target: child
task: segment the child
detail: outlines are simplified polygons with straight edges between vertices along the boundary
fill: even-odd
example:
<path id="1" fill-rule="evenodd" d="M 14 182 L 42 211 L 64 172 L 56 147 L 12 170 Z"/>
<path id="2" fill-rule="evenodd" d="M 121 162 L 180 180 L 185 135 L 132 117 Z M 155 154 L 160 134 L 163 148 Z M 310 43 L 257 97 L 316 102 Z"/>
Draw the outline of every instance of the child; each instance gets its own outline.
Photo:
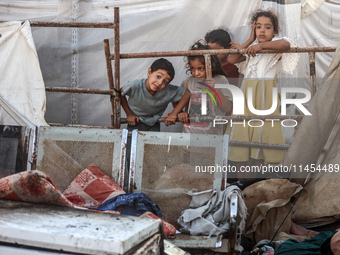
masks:
<path id="1" fill-rule="evenodd" d="M 279 21 L 277 15 L 272 11 L 258 10 L 252 17 L 251 21 L 252 27 L 251 35 L 245 43 L 240 46 L 235 42 L 231 43 L 234 48 L 246 49 L 246 55 L 236 54 L 230 54 L 228 61 L 231 63 L 238 63 L 239 71 L 244 74 L 244 78 L 242 86 L 243 92 L 245 99 L 245 110 L 244 115 L 255 115 L 249 111 L 247 104 L 248 100 L 248 96 L 246 92 L 248 88 L 252 88 L 253 107 L 258 110 L 270 109 L 272 105 L 273 89 L 278 87 L 276 76 L 279 72 L 292 73 L 300 57 L 294 53 L 289 54 L 285 53 L 261 54 L 256 54 L 258 51 L 266 49 L 271 50 L 288 50 L 292 44 L 288 38 L 275 38 L 279 31 Z M 260 122 L 253 121 L 251 125 L 238 123 L 237 125 L 228 126 L 226 133 L 230 135 L 230 140 L 252 142 L 280 144 L 284 144 L 284 141 L 280 122 L 276 121 L 273 123 L 264 121 L 262 128 Z M 281 150 L 240 147 L 231 147 L 230 152 L 229 160 L 235 162 L 238 167 L 248 164 L 252 165 L 271 164 L 278 164 L 282 162 L 286 153 Z M 279 106 L 279 101 L 276 109 L 273 115 L 280 115 Z M 256 44 L 251 44 L 256 40 Z"/>
<path id="2" fill-rule="evenodd" d="M 222 29 L 217 29 L 207 33 L 205 36 L 205 40 L 208 45 L 209 46 L 213 49 L 230 49 L 231 45 L 231 39 L 229 34 L 226 30 Z M 238 86 L 239 82 L 239 73 L 238 69 L 234 64 L 230 64 L 228 61 L 228 55 L 230 54 L 221 54 L 217 55 L 221 63 L 223 69 L 227 76 L 227 77 L 231 84 Z"/>
<path id="3" fill-rule="evenodd" d="M 182 82 L 181 87 L 188 89 L 191 94 L 191 99 L 187 108 L 187 112 L 185 112 L 178 114 L 178 119 L 184 123 L 182 131 L 186 133 L 195 133 L 212 134 L 223 135 L 223 127 L 226 125 L 216 125 L 214 128 L 212 121 L 195 123 L 193 122 L 188 123 L 188 114 L 193 115 L 201 115 L 201 105 L 202 107 L 201 96 L 203 91 L 202 88 L 208 90 L 211 94 L 215 93 L 210 88 L 214 88 L 215 84 L 227 84 L 229 83 L 218 59 L 216 55 L 212 56 L 211 57 L 212 74 L 213 78 L 207 78 L 206 73 L 205 60 L 203 55 L 196 56 L 187 56 L 187 72 L 190 71 L 192 76 L 187 78 Z M 227 89 L 215 89 L 215 90 L 221 99 L 222 104 L 218 103 L 216 107 L 210 96 L 207 96 L 207 109 L 211 110 L 206 114 L 212 117 L 226 115 L 226 113 L 230 115 L 232 110 L 232 97 L 230 91 Z M 210 49 L 209 45 L 205 45 L 198 41 L 189 50 L 203 50 Z"/>
<path id="4" fill-rule="evenodd" d="M 121 104 L 127 116 L 128 127 L 126 128 L 129 130 L 137 129 L 141 131 L 160 131 L 160 123 L 157 122 L 164 112 L 170 102 L 176 102 L 177 104 L 173 111 L 167 115 L 165 124 L 168 126 L 174 124 L 178 114 L 187 104 L 190 98 L 190 92 L 183 88 L 169 84 L 173 80 L 175 73 L 173 66 L 169 61 L 163 58 L 160 58 L 153 62 L 147 73 L 148 78 L 140 79 L 129 82 L 121 88 Z M 126 99 L 125 95 L 129 96 L 128 100 Z"/>

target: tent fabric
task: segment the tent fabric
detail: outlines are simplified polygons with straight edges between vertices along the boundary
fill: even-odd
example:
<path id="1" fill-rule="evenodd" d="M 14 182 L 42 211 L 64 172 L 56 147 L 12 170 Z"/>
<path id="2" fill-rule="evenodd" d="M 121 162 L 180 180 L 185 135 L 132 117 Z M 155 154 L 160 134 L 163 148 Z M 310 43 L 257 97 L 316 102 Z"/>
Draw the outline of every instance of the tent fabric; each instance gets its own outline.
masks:
<path id="1" fill-rule="evenodd" d="M 285 179 L 271 179 L 267 180 L 261 181 L 249 186 L 243 191 L 244 201 L 246 205 L 248 214 L 246 222 L 245 235 L 251 239 L 254 244 L 264 239 L 271 240 L 292 206 L 290 202 L 291 198 L 299 192 L 302 188 L 302 186 Z M 291 215 L 286 219 L 281 227 L 279 232 L 290 233 L 292 220 Z M 275 240 L 280 240 L 276 238 Z"/>
<path id="2" fill-rule="evenodd" d="M 301 17 L 302 19 L 314 13 L 325 1 L 326 0 L 305 0 L 302 4 Z"/>
<path id="3" fill-rule="evenodd" d="M 338 177 L 332 178 L 328 178 L 320 175 L 317 177 L 312 179 L 306 186 L 304 191 L 301 195 L 299 199 L 296 204 L 297 209 L 294 218 L 294 222 L 303 225 L 307 227 L 311 227 L 329 224 L 334 222 L 340 219 L 340 207 L 339 198 L 334 194 L 340 193 L 339 185 L 339 181 Z"/>
<path id="4" fill-rule="evenodd" d="M 339 154 L 340 146 L 338 142 L 340 138 L 339 119 L 340 107 L 340 103 L 338 99 L 340 96 L 340 90 L 339 86 L 340 70 L 339 66 L 340 60 L 340 43 L 339 43 L 333 60 L 325 77 L 321 90 L 319 90 L 311 102 L 308 109 L 312 114 L 312 116 L 305 116 L 301 123 L 284 161 L 283 165 L 302 166 L 303 171 L 292 174 L 291 179 L 296 182 L 303 183 L 308 174 L 307 169 L 311 169 L 312 164 L 315 164 L 315 169 L 320 168 L 311 175 L 312 178 L 306 186 L 304 191 L 297 202 L 297 211 L 295 217 L 296 222 L 302 224 L 325 224 L 333 222 L 340 218 L 340 207 L 339 198 L 333 194 L 340 192 L 339 187 L 339 165 L 340 159 Z M 299 153 L 302 151 L 306 153 Z"/>
<path id="5" fill-rule="evenodd" d="M 28 126 L 35 126 L 23 116 L 8 105 L 8 104 L 1 96 L 0 98 L 0 116 L 1 120 L 0 123 L 2 123 L 8 125 Z"/>
<path id="6" fill-rule="evenodd" d="M 301 24 L 300 31 L 301 31 L 299 45 L 302 47 L 309 47 L 313 46 L 318 47 L 335 47 L 340 40 L 340 33 L 339 29 L 340 17 L 337 13 L 340 13 L 340 5 L 325 1 L 324 3 L 319 6 L 314 13 L 301 20 Z M 334 56 L 334 52 L 318 52 L 315 54 L 316 74 L 316 85 L 318 90 L 322 88 L 323 79 Z M 301 58 L 298 70 L 300 80 L 300 84 L 308 84 L 310 74 L 308 54 L 301 54 Z M 306 86 L 309 90 L 311 88 Z"/>
<path id="7" fill-rule="evenodd" d="M 338 99 L 340 95 L 340 86 L 339 88 L 340 69 L 338 68 L 340 61 L 340 43 L 339 43 L 333 60 L 328 70 L 333 70 L 332 73 L 328 72 L 323 84 L 322 89 L 318 91 L 310 103 L 308 110 L 312 115 L 310 116 L 305 116 L 301 122 L 296 133 L 293 141 L 287 153 L 283 164 L 287 166 L 297 166 L 302 165 L 304 167 L 311 164 L 316 164 L 318 159 L 322 152 L 332 130 L 336 126 L 337 120 L 340 110 L 340 102 Z M 303 178 L 307 177 L 308 171 L 298 171 L 292 174 L 292 178 Z M 309 153 L 299 153 L 302 151 L 305 151 Z"/>
<path id="8" fill-rule="evenodd" d="M 46 98 L 45 97 L 45 88 L 40 68 L 39 61 L 32 35 L 29 22 L 6 22 L 0 24 L 0 53 L 1 57 L 0 62 L 0 95 L 1 99 L 0 112 L 0 123 L 5 124 L 17 124 L 14 122 L 25 122 L 27 125 L 31 123 L 34 125 L 48 125 L 44 120 Z M 10 117 L 12 114 L 13 118 Z"/>

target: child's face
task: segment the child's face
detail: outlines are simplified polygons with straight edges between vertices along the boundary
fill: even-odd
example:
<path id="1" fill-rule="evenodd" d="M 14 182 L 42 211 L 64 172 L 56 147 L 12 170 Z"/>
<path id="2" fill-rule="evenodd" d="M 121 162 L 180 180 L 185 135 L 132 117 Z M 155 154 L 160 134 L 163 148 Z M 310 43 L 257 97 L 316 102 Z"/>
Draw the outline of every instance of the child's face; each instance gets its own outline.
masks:
<path id="1" fill-rule="evenodd" d="M 206 78 L 206 72 L 205 65 L 201 63 L 201 61 L 200 60 L 196 58 L 196 59 L 189 61 L 190 69 L 192 76 L 196 78 Z"/>
<path id="2" fill-rule="evenodd" d="M 209 42 L 207 43 L 210 48 L 213 49 L 226 49 L 223 46 L 216 42 L 213 43 Z M 227 61 L 228 55 L 229 54 L 221 54 L 217 55 L 217 56 L 221 63 L 223 63 Z"/>
<path id="3" fill-rule="evenodd" d="M 264 42 L 271 41 L 273 37 L 278 33 L 274 32 L 274 27 L 272 22 L 270 18 L 262 16 L 258 18 L 255 24 L 255 28 L 256 36 L 259 42 L 259 43 Z"/>
<path id="4" fill-rule="evenodd" d="M 146 81 L 146 87 L 149 93 L 152 95 L 156 94 L 156 92 L 161 90 L 165 88 L 168 83 L 172 80 L 170 76 L 166 70 L 160 69 L 155 70 L 157 71 L 152 72 L 150 67 L 148 70 L 148 78 Z"/>

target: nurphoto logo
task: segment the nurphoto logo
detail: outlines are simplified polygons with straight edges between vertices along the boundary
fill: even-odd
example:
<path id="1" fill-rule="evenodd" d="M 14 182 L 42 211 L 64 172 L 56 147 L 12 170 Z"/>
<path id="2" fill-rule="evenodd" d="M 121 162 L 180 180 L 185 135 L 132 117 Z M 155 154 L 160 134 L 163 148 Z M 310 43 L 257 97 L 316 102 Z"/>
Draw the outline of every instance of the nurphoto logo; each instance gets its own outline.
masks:
<path id="1" fill-rule="evenodd" d="M 308 102 L 311 98 L 311 94 L 309 90 L 303 88 L 289 87 L 285 87 L 281 89 L 281 115 L 286 116 L 287 114 L 287 105 L 294 105 L 305 115 L 313 115 L 302 105 Z M 212 91 L 216 96 L 219 100 L 220 104 L 222 104 L 220 97 L 215 89 L 224 88 L 229 89 L 232 95 L 233 101 L 233 115 L 244 115 L 245 98 L 242 90 L 234 85 L 226 84 L 215 84 L 215 88 L 203 83 L 199 83 L 204 85 Z M 252 88 L 248 88 L 247 93 L 247 104 L 249 111 L 255 115 L 260 116 L 264 116 L 272 114 L 277 108 L 278 102 L 278 89 L 273 87 L 272 92 L 272 106 L 268 109 L 263 110 L 259 109 L 255 109 L 252 98 Z M 202 93 L 202 98 L 201 115 L 207 115 L 207 94 L 211 97 L 215 104 L 217 104 L 215 99 L 211 92 L 204 88 L 199 88 L 207 93 Z M 289 127 L 293 127 L 297 125 L 297 121 L 293 119 L 289 119 L 287 120 L 283 120 L 281 122 L 282 126 Z M 302 98 L 287 98 L 287 93 L 300 93 L 305 96 Z M 229 120 L 221 119 L 214 119 L 213 121 L 214 125 L 227 124 Z M 249 123 L 256 121 L 257 122 L 261 122 L 261 124 L 253 127 L 259 127 L 263 126 L 263 121 L 259 119 L 252 119 L 248 121 L 248 126 L 253 126 Z M 264 121 L 271 121 L 273 126 L 275 121 L 281 121 L 278 119 L 269 119 L 269 118 Z M 287 121 L 294 121 L 294 126 L 284 124 Z M 229 124 L 233 125 L 231 119 Z M 245 124 L 245 120 L 243 120 L 244 126 Z"/>

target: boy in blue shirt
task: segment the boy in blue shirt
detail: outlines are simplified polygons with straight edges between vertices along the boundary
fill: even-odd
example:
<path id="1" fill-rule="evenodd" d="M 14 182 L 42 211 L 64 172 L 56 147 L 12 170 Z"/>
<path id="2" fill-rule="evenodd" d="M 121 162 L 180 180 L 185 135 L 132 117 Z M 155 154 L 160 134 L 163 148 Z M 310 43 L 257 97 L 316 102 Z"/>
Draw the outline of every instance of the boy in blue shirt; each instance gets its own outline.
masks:
<path id="1" fill-rule="evenodd" d="M 183 88 L 169 84 L 173 79 L 175 74 L 175 70 L 170 62 L 164 58 L 160 58 L 153 62 L 147 73 L 148 78 L 139 79 L 131 81 L 121 87 L 121 104 L 127 116 L 128 130 L 137 129 L 141 131 L 160 131 L 160 124 L 158 120 L 162 115 L 170 102 L 177 103 L 177 104 L 170 114 L 169 112 L 165 122 L 166 126 L 174 124 L 178 113 L 188 104 L 190 97 L 190 92 Z M 125 96 L 129 97 L 127 100 Z"/>

